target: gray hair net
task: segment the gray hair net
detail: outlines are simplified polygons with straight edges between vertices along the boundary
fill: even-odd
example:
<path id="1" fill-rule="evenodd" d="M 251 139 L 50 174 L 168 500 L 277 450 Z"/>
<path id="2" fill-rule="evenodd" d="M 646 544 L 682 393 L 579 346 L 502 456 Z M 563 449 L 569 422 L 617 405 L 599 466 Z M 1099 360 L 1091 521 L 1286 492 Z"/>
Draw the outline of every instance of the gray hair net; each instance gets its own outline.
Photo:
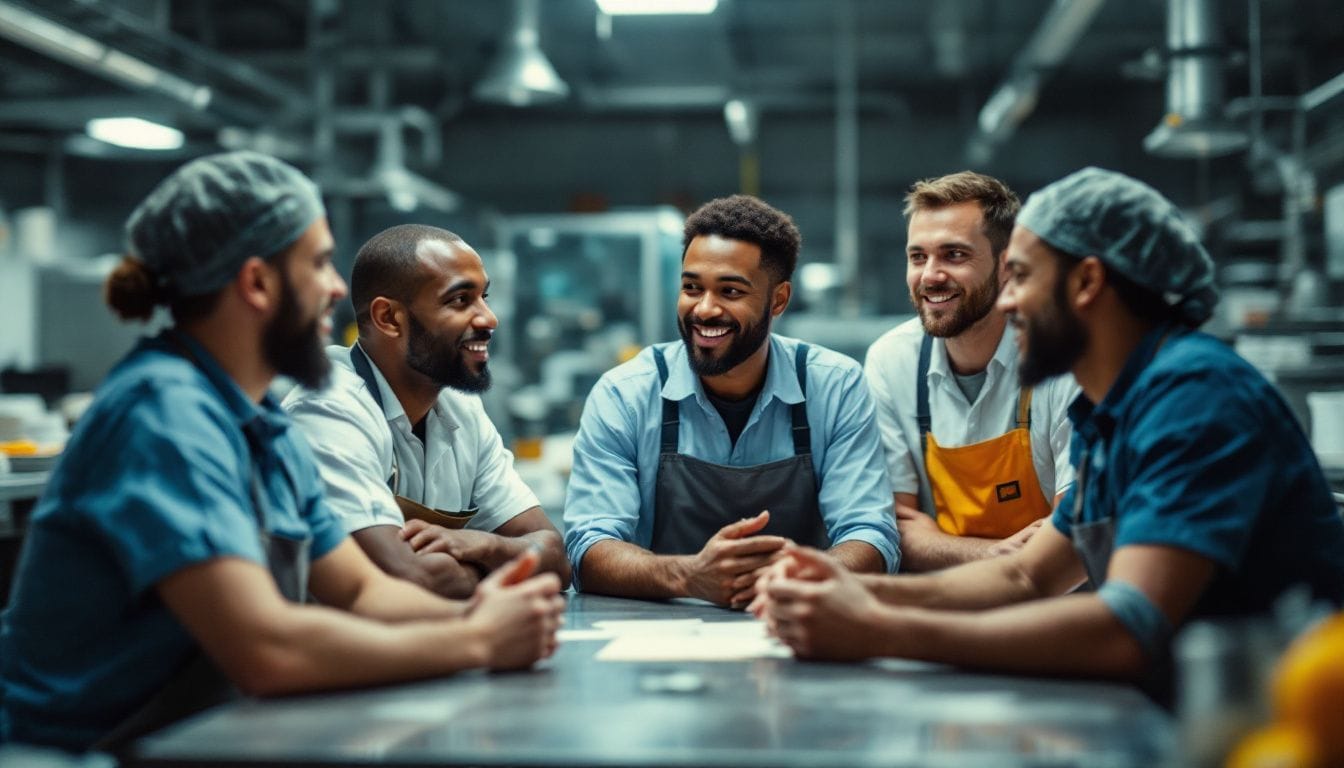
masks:
<path id="1" fill-rule="evenodd" d="M 206 294 L 219 290 L 234 278 L 241 265 L 251 256 L 268 257 L 290 247 L 325 211 L 316 185 L 295 168 L 275 158 L 252 151 L 238 151 L 199 158 L 183 166 L 158 185 L 132 214 L 125 226 L 130 255 L 143 263 L 154 274 L 159 288 L 168 299 Z"/>
<path id="2" fill-rule="evenodd" d="M 1210 317 L 1217 302 L 1212 260 L 1175 206 L 1148 185 L 1116 172 L 1090 167 L 1063 178 L 1030 195 L 1015 221 L 1055 248 L 1078 257 L 1094 256 L 1129 280 L 1161 297 L 1190 327 L 1198 326 Z"/>

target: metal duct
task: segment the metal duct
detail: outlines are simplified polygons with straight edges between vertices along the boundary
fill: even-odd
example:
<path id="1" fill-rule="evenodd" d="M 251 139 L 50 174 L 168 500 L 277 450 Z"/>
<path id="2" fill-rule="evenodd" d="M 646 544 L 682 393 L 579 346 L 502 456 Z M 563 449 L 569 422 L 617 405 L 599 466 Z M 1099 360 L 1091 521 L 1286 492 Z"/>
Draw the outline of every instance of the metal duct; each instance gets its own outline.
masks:
<path id="1" fill-rule="evenodd" d="M 477 99 L 519 107 L 560 100 L 568 96 L 570 88 L 559 76 L 539 46 L 539 0 L 515 0 L 512 26 L 486 74 L 476 85 L 473 92 Z"/>
<path id="2" fill-rule="evenodd" d="M 1166 113 L 1159 124 L 1144 140 L 1144 147 L 1150 153 L 1170 157 L 1206 157 L 1228 154 L 1245 148 L 1249 142 L 1246 132 L 1226 119 L 1224 112 L 1224 52 L 1221 28 L 1217 14 L 1219 0 L 1168 0 L 1168 53 L 1170 57 L 1166 89 Z"/>

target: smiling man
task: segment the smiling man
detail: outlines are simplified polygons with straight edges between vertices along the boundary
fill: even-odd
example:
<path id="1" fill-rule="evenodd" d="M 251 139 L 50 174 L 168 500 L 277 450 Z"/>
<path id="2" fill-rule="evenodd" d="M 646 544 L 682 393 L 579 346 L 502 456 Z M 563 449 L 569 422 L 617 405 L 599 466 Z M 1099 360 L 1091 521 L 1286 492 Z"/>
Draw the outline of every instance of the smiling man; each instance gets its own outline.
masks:
<path id="1" fill-rule="evenodd" d="M 793 550 L 765 576 L 755 609 L 767 617 L 775 633 L 804 658 L 851 659 L 888 655 L 1028 674 L 1116 678 L 1143 682 L 1163 700 L 1170 682 L 1169 646 L 1175 632 L 1189 619 L 1263 616 L 1292 587 L 1337 607 L 1344 601 L 1344 532 L 1325 478 L 1305 436 L 1284 400 L 1264 377 L 1221 341 L 1195 330 L 1211 316 L 1217 299 L 1212 261 L 1174 205 L 1149 186 L 1118 173 L 1089 167 L 1047 186 L 1027 200 L 1011 236 L 1006 263 L 1011 276 L 998 302 L 1015 324 L 1023 385 L 1072 372 L 1083 390 L 1068 414 L 1076 430 L 1070 450 L 1079 475 L 1044 527 L 1017 552 L 929 574 L 856 578 L 821 552 Z M 1086 580 L 1096 591 L 1073 591 Z"/>
<path id="2" fill-rule="evenodd" d="M 333 366 L 332 384 L 323 390 L 302 389 L 291 392 L 282 405 L 308 436 L 320 465 L 331 507 L 369 556 L 386 571 L 452 598 L 469 595 L 481 577 L 534 545 L 540 549 L 542 569 L 557 572 L 566 583 L 570 572 L 560 537 L 514 469 L 513 458 L 476 396 L 490 387 L 489 346 L 498 321 L 487 305 L 489 282 L 481 257 L 456 234 L 430 226 L 400 225 L 373 236 L 358 252 L 350 280 L 360 339 L 351 347 L 331 346 L 326 352 Z"/>
<path id="3" fill-rule="evenodd" d="M 1016 355 L 1004 313 L 995 307 L 1006 272 L 1000 267 L 1019 206 L 1018 197 L 997 178 L 967 171 L 917 182 L 907 195 L 907 286 L 919 316 L 887 332 L 871 346 L 865 359 L 865 375 L 876 407 L 901 537 L 903 570 L 927 571 L 1010 552 L 1020 547 L 1039 527 L 1074 477 L 1068 462 L 1069 426 L 1066 409 L 1079 390 L 1070 375 L 1026 387 L 1019 386 Z"/>
<path id="4" fill-rule="evenodd" d="M 566 546 L 579 586 L 585 591 L 651 599 L 691 596 L 723 605 L 744 606 L 753 596 L 756 577 L 788 541 L 826 548 L 845 566 L 858 571 L 892 571 L 898 563 L 898 544 L 873 410 L 857 363 L 835 352 L 771 334 L 772 323 L 788 306 L 801 236 L 789 217 L 753 197 L 738 195 L 709 202 L 685 222 L 681 285 L 677 309 L 682 340 L 655 345 L 603 376 L 590 395 L 581 420 L 565 511 Z"/>

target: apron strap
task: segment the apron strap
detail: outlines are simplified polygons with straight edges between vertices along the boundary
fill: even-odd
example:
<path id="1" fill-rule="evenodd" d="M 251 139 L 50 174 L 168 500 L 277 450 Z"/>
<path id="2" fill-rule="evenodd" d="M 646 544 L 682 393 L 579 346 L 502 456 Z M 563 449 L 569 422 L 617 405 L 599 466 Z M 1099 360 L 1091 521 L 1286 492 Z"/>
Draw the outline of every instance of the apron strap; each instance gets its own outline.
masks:
<path id="1" fill-rule="evenodd" d="M 660 455 L 677 454 L 679 439 L 679 403 L 673 400 L 662 397 L 662 418 L 660 442 Z M 653 354 L 659 375 L 660 387 L 666 384 L 668 377 L 668 368 L 661 349 L 654 347 Z"/>
<path id="2" fill-rule="evenodd" d="M 932 344 L 932 337 L 925 334 L 922 340 L 918 359 L 916 389 L 917 408 L 916 417 L 919 431 L 921 456 L 927 455 L 927 436 L 931 429 L 931 422 L 927 376 L 930 364 Z"/>
<path id="3" fill-rule="evenodd" d="M 350 358 L 355 371 L 362 379 L 380 411 L 383 411 L 384 407 L 381 390 L 373 373 L 372 367 L 367 355 L 357 341 L 351 347 L 349 351 Z M 392 458 L 392 466 L 391 473 L 385 481 L 395 495 L 398 472 L 398 463 L 394 447 Z"/>
<path id="4" fill-rule="evenodd" d="M 795 456 L 811 455 L 810 437 L 811 438 L 806 406 L 806 386 L 807 376 L 806 371 L 807 359 L 810 348 L 808 344 L 800 343 L 796 349 L 795 360 L 796 374 L 800 389 L 805 397 L 803 401 L 791 405 L 792 429 Z"/>
<path id="5" fill-rule="evenodd" d="M 1017 428 L 1022 429 L 1030 430 L 1031 422 L 1031 405 L 1033 390 L 1031 387 L 1022 387 L 1019 394 L 1017 414 Z"/>

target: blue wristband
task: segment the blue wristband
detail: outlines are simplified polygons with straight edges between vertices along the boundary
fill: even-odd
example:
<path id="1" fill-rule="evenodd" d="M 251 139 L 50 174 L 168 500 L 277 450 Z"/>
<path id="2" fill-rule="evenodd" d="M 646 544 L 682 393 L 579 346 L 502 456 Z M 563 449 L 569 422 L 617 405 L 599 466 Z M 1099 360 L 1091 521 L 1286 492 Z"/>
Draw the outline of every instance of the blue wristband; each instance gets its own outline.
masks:
<path id="1" fill-rule="evenodd" d="M 1138 642 L 1147 658 L 1156 658 L 1163 654 L 1172 634 L 1172 627 L 1165 615 L 1140 589 L 1124 581 L 1108 580 L 1097 591 L 1097 595 Z"/>

